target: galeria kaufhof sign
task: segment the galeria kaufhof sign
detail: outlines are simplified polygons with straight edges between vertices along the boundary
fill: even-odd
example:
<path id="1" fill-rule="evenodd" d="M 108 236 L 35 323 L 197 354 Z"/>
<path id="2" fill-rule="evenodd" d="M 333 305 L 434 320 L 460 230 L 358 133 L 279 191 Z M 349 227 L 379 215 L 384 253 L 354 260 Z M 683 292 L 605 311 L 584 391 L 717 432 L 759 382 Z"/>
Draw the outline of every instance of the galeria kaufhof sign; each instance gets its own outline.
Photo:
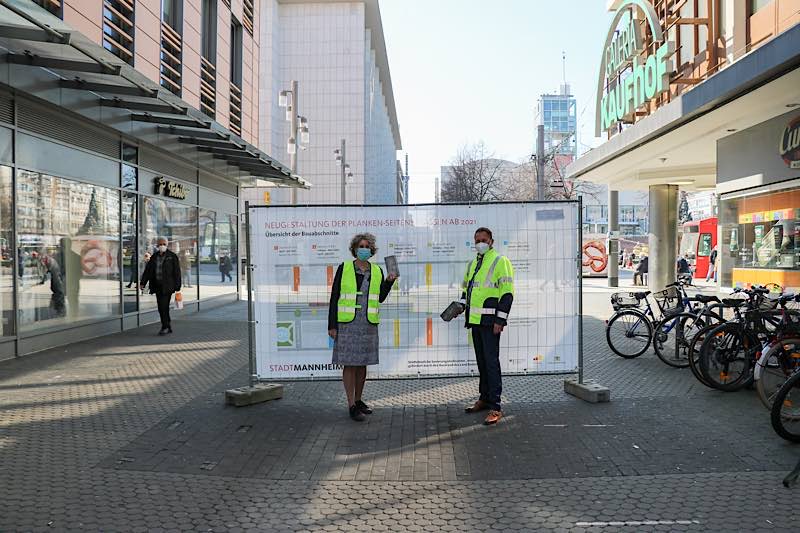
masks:
<path id="1" fill-rule="evenodd" d="M 674 72 L 672 57 L 675 51 L 674 43 L 666 41 L 657 13 L 651 4 L 645 0 L 616 0 L 612 5 L 615 15 L 609 30 L 604 47 L 599 76 L 597 95 L 596 136 L 624 121 L 630 121 L 635 111 L 669 88 L 670 75 Z M 645 49 L 642 34 L 642 19 L 648 24 L 656 50 L 645 57 Z"/>

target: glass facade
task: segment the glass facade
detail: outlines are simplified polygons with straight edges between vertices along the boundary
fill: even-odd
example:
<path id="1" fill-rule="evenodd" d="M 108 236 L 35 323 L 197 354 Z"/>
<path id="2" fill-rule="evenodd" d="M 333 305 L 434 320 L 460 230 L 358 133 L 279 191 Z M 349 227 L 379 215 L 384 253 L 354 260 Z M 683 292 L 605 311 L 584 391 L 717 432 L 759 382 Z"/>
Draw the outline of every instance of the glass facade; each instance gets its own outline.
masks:
<path id="1" fill-rule="evenodd" d="M 155 297 L 140 290 L 139 280 L 159 236 L 169 238 L 169 247 L 180 258 L 185 302 L 237 293 L 238 232 L 237 215 L 139 193 L 139 172 L 135 150 L 127 146 L 119 166 L 118 187 L 107 187 L 0 164 L 0 337 L 12 337 L 19 333 L 38 333 L 156 309 Z"/>
<path id="2" fill-rule="evenodd" d="M 542 95 L 541 100 L 541 119 L 545 132 L 545 148 L 547 152 L 555 151 L 560 154 L 577 157 L 577 141 L 576 134 L 577 130 L 576 99 L 568 95 Z"/>
<path id="3" fill-rule="evenodd" d="M 13 171 L 11 167 L 0 166 L 0 336 L 10 336 L 15 334 L 14 308 L 13 303 L 14 272 L 15 262 L 19 262 L 18 271 L 21 277 L 23 256 L 18 248 L 16 254 L 13 239 L 13 182 L 12 177 Z"/>
<path id="4" fill-rule="evenodd" d="M 120 313 L 120 267 L 119 262 L 120 240 L 120 193 L 116 190 L 94 185 L 80 183 L 36 172 L 17 170 L 17 246 L 19 255 L 18 296 L 18 323 L 20 332 L 84 320 L 111 317 Z"/>
<path id="5" fill-rule="evenodd" d="M 747 286 L 751 284 L 776 284 L 794 290 L 800 289 L 800 206 L 800 184 L 794 188 L 758 194 L 736 193 L 723 197 L 720 203 L 720 223 L 722 240 L 718 250 L 722 261 L 720 266 L 721 282 L 725 287 Z"/>
<path id="6" fill-rule="evenodd" d="M 199 209 L 199 254 L 200 298 L 207 298 L 237 292 L 237 277 L 236 266 L 238 258 L 237 249 L 237 231 L 236 216 L 205 209 Z"/>
<path id="7" fill-rule="evenodd" d="M 141 197 L 141 218 L 139 238 L 139 249 L 154 253 L 158 237 L 168 238 L 168 248 L 178 256 L 182 275 L 182 294 L 185 303 L 197 300 L 198 296 L 197 247 L 197 208 L 153 197 Z M 148 289 L 141 295 L 140 306 L 144 309 L 153 309 L 157 307 L 155 295 L 150 295 Z"/>

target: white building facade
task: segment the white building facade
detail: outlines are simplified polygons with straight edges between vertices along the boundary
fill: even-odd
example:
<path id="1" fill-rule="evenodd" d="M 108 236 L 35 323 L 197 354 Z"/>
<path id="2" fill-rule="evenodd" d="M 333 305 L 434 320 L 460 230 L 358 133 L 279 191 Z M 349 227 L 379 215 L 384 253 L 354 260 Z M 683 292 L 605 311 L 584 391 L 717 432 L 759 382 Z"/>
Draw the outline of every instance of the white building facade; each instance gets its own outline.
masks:
<path id="1" fill-rule="evenodd" d="M 278 96 L 281 91 L 290 89 L 292 80 L 299 82 L 297 113 L 307 118 L 310 132 L 310 145 L 298 151 L 296 172 L 313 185 L 312 190 L 298 191 L 298 204 L 341 204 L 342 171 L 336 163 L 334 150 L 339 149 L 343 138 L 346 145 L 346 161 L 353 176 L 346 181 L 345 204 L 397 204 L 397 151 L 402 148 L 379 9 L 377 0 L 261 0 L 261 80 L 259 94 L 259 144 L 288 166 L 287 142 L 291 129 L 284 108 L 279 107 Z M 289 204 L 289 190 L 274 189 L 270 195 L 272 204 Z"/>

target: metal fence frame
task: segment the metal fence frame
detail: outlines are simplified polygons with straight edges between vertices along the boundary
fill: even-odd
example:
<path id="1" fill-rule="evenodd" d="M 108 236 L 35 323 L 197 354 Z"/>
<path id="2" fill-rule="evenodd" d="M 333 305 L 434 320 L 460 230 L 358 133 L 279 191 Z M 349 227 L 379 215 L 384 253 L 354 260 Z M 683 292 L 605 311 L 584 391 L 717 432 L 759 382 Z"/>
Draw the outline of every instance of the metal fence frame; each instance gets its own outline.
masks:
<path id="1" fill-rule="evenodd" d="M 556 204 L 577 204 L 577 243 L 575 255 L 577 277 L 578 339 L 578 372 L 542 372 L 534 374 L 523 374 L 532 376 L 547 375 L 573 375 L 577 373 L 579 383 L 584 384 L 583 308 L 582 241 L 583 232 L 582 221 L 582 196 L 575 200 L 486 202 L 405 204 L 408 208 L 438 206 L 475 206 L 513 204 L 548 205 Z M 254 317 L 252 281 L 252 270 L 257 267 L 251 263 L 251 236 L 250 209 L 289 208 L 369 208 L 398 207 L 398 204 L 311 204 L 273 206 L 269 205 L 252 205 L 246 200 L 245 205 L 245 234 L 246 272 L 248 321 L 248 347 L 249 381 L 251 386 L 265 380 L 261 379 L 257 373 L 255 330 L 257 323 Z M 433 379 L 466 377 L 464 376 L 430 375 L 420 375 L 416 376 L 402 376 L 379 378 L 374 379 Z M 335 380 L 340 378 L 327 377 L 278 378 L 281 381 L 306 381 Z"/>

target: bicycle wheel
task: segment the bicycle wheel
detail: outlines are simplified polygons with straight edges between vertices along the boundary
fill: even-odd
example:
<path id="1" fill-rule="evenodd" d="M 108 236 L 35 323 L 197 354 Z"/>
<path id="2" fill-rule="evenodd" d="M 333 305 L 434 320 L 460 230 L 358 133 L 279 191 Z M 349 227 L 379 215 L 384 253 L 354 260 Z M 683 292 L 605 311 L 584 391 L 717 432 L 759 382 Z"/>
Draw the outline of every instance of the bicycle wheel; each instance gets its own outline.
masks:
<path id="1" fill-rule="evenodd" d="M 696 315 L 688 312 L 684 312 L 669 317 L 657 323 L 654 332 L 653 344 L 656 354 L 665 364 L 677 368 L 685 368 L 689 366 L 689 362 L 691 342 L 699 331 L 706 325 L 705 321 Z"/>
<path id="2" fill-rule="evenodd" d="M 650 345 L 652 338 L 652 326 L 646 315 L 640 311 L 633 309 L 624 309 L 614 314 L 608 322 L 606 328 L 606 336 L 608 344 L 614 353 L 624 358 L 635 358 L 644 353 Z"/>
<path id="3" fill-rule="evenodd" d="M 771 411 L 771 421 L 773 428 L 779 436 L 787 440 L 795 443 L 800 442 L 800 373 L 795 372 L 784 384 L 775 396 Z"/>
<path id="4" fill-rule="evenodd" d="M 800 366 L 800 338 L 789 338 L 776 343 L 767 349 L 757 363 L 760 368 L 755 369 L 761 374 L 756 381 L 756 388 L 759 398 L 767 409 L 771 409 L 773 401 L 779 390 L 787 380 Z"/>
<path id="5" fill-rule="evenodd" d="M 714 388 L 713 385 L 706 380 L 701 371 L 699 362 L 700 356 L 700 349 L 704 341 L 710 332 L 717 328 L 719 324 L 711 324 L 699 330 L 693 339 L 692 339 L 689 350 L 689 367 L 696 379 L 709 388 Z"/>
<path id="6" fill-rule="evenodd" d="M 739 323 L 732 322 L 720 325 L 709 333 L 703 343 L 700 350 L 700 370 L 707 382 L 714 388 L 728 392 L 736 391 L 747 386 L 752 383 L 753 358 L 758 345 L 757 339 L 749 332 L 743 329 Z"/>

